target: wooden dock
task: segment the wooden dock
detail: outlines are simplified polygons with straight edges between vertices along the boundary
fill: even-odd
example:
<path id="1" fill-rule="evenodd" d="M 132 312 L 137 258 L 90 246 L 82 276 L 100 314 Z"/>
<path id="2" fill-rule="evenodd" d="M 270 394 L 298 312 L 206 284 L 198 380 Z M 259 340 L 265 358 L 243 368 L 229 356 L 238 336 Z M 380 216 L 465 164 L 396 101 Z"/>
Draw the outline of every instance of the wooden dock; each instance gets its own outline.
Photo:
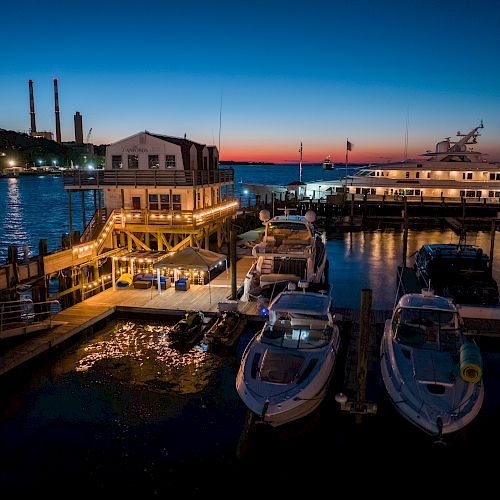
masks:
<path id="1" fill-rule="evenodd" d="M 231 272 L 224 272 L 211 281 L 210 285 L 192 285 L 188 291 L 179 291 L 172 287 L 159 293 L 157 288 L 141 289 L 130 288 L 114 290 L 110 288 L 56 314 L 51 321 L 60 325 L 52 329 L 18 337 L 14 343 L 0 345 L 0 376 L 36 357 L 58 346 L 73 336 L 98 329 L 104 320 L 111 317 L 116 313 L 138 313 L 155 317 L 163 316 L 182 315 L 188 309 L 199 310 L 209 314 L 217 314 L 218 302 L 227 300 L 231 293 Z M 253 261 L 252 257 L 242 257 L 236 264 L 237 286 L 241 285 Z M 239 302 L 238 311 L 244 317 L 260 318 L 257 302 Z"/>

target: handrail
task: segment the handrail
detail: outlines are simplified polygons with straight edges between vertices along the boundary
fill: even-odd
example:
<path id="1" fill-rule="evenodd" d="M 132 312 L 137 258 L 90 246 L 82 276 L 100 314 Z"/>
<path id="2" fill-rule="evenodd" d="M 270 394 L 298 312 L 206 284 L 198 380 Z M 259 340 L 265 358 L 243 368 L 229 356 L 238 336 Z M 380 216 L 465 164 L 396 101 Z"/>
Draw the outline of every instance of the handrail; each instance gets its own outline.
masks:
<path id="1" fill-rule="evenodd" d="M 155 169 L 149 170 L 111 170 L 107 169 L 103 170 L 87 170 L 67 171 L 63 172 L 62 177 L 63 187 L 76 187 L 95 186 L 99 187 L 108 186 L 136 186 L 140 185 L 151 186 L 205 186 L 220 183 L 230 183 L 234 182 L 234 170 L 231 168 L 227 169 L 203 170 L 172 170 L 168 171 Z"/>
<path id="2" fill-rule="evenodd" d="M 0 335 L 6 331 L 13 328 L 25 327 L 31 325 L 39 324 L 47 320 L 49 321 L 47 327 L 52 328 L 52 316 L 61 311 L 61 307 L 59 301 L 55 300 L 51 300 L 40 302 L 34 302 L 30 299 L 26 298 L 15 301 L 0 302 Z"/>

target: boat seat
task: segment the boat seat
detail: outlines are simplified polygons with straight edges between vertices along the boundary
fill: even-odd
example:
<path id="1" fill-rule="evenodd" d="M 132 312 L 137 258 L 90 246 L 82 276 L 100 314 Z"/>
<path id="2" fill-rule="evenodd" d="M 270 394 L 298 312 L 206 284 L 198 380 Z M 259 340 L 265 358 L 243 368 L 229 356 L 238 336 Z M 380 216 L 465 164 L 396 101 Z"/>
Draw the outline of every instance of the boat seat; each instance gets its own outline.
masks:
<path id="1" fill-rule="evenodd" d="M 293 274 L 284 274 L 270 273 L 268 274 L 261 275 L 260 280 L 260 286 L 270 285 L 276 283 L 286 281 L 292 281 L 297 283 L 300 279 L 299 277 Z"/>

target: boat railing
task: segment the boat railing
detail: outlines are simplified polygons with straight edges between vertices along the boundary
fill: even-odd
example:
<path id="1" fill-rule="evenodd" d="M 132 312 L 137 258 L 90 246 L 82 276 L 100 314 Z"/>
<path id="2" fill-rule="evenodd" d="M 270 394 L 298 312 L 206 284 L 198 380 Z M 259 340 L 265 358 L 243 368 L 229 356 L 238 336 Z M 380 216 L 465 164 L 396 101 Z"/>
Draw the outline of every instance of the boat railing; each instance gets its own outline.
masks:
<path id="1" fill-rule="evenodd" d="M 26 298 L 15 301 L 0 302 L 0 338 L 10 336 L 9 333 L 14 330 L 25 329 L 26 327 L 36 325 L 48 328 L 52 328 L 52 317 L 62 310 L 59 301 L 55 300 L 51 300 L 40 302 L 35 302 L 31 299 Z"/>

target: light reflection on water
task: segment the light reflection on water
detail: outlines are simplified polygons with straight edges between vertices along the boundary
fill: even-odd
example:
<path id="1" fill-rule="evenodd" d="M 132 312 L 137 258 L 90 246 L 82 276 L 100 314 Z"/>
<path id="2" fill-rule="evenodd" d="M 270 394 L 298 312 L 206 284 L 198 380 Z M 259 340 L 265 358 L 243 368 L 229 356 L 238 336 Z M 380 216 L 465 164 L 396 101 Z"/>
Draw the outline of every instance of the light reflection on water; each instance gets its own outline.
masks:
<path id="1" fill-rule="evenodd" d="M 333 237 L 327 241 L 327 250 L 330 267 L 330 280 L 333 290 L 334 306 L 359 308 L 361 288 L 370 288 L 373 292 L 373 309 L 393 309 L 397 288 L 396 270 L 402 261 L 403 232 L 399 229 L 378 230 L 340 234 Z M 459 243 L 459 237 L 451 230 L 429 229 L 425 230 L 408 230 L 407 266 L 413 265 L 415 254 L 425 243 Z M 482 248 L 488 255 L 490 247 L 490 232 L 476 232 L 468 235 L 467 244 L 473 244 Z M 500 284 L 500 233 L 497 232 L 495 242 L 495 254 L 493 264 L 493 276 Z"/>
<path id="2" fill-rule="evenodd" d="M 128 321 L 118 321 L 116 325 L 100 333 L 98 337 L 81 347 L 76 353 L 77 361 L 75 371 L 80 372 L 89 372 L 101 373 L 109 369 L 114 379 L 137 386 L 143 385 L 152 390 L 180 394 L 192 394 L 200 391 L 207 385 L 212 374 L 221 365 L 221 358 L 207 351 L 206 346 L 201 343 L 187 349 L 180 350 L 173 346 L 168 334 L 170 327 L 152 322 L 145 324 Z"/>

